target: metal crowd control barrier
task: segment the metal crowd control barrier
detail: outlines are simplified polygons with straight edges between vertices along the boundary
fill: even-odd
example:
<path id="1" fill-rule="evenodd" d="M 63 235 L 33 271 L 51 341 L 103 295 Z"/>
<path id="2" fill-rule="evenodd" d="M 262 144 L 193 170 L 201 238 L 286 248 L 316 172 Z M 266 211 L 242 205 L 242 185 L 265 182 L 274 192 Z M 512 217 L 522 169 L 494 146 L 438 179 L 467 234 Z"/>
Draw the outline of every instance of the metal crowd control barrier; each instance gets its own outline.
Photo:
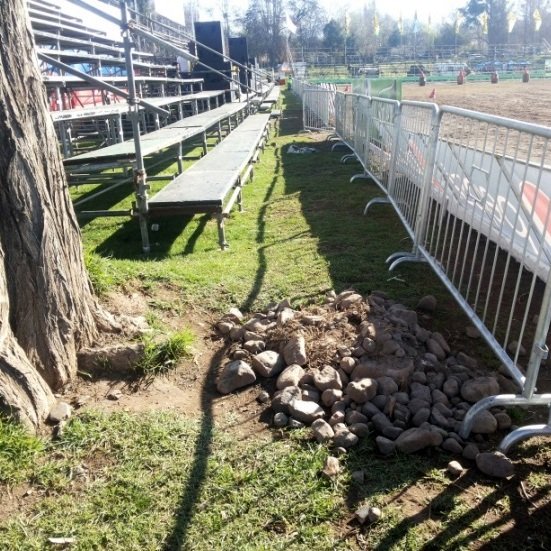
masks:
<path id="1" fill-rule="evenodd" d="M 338 92 L 335 98 L 335 132 L 362 163 L 366 175 L 375 181 L 385 194 L 384 201 L 392 204 L 413 241 L 412 251 L 396 253 L 389 258 L 390 270 L 405 261 L 424 261 L 430 265 L 492 349 L 520 390 L 517 394 L 501 394 L 482 399 L 471 407 L 464 418 L 461 434 L 468 437 L 477 413 L 496 406 L 547 406 L 550 410 L 548 423 L 517 428 L 502 440 L 499 448 L 505 452 L 518 441 L 537 434 L 551 435 L 551 393 L 536 393 L 536 386 L 541 365 L 548 354 L 547 341 L 551 320 L 551 167 L 546 164 L 551 157 L 551 128 L 455 108 L 417 102 L 398 102 Z M 367 209 L 381 198 L 368 202 Z"/>
<path id="2" fill-rule="evenodd" d="M 330 85 L 326 86 L 321 86 L 304 87 L 302 90 L 303 114 L 303 127 L 307 130 L 331 130 L 335 128 L 335 87 Z"/>

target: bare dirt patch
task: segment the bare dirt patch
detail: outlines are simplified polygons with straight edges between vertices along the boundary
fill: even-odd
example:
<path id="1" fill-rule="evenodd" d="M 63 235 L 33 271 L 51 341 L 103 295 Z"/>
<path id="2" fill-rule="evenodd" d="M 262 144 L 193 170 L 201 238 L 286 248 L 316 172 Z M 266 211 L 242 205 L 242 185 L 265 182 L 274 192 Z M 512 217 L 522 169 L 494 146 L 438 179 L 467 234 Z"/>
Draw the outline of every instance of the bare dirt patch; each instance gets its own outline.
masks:
<path id="1" fill-rule="evenodd" d="M 509 81 L 503 81 L 497 84 L 492 84 L 488 82 L 468 82 L 463 85 L 458 85 L 454 83 L 429 83 L 424 87 L 412 84 L 403 85 L 403 99 L 420 101 L 435 102 L 441 105 L 449 105 L 543 125 L 551 126 L 551 81 L 543 80 L 532 80 L 528 83 Z M 434 89 L 436 95 L 434 99 L 428 97 Z"/>
<path id="2" fill-rule="evenodd" d="M 212 416 L 222 430 L 231 429 L 243 437 L 265 431 L 268 425 L 263 422 L 262 413 L 266 408 L 255 400 L 261 388 L 257 385 L 243 392 L 222 397 L 216 390 L 214 381 L 220 362 L 224 359 L 225 345 L 213 331 L 214 318 L 212 313 L 185 304 L 180 289 L 169 285 L 158 286 L 153 290 L 144 289 L 136 282 L 119 291 L 109 293 L 104 299 L 107 309 L 116 315 L 142 316 L 171 331 L 177 331 L 186 328 L 191 329 L 195 337 L 191 356 L 179 361 L 175 369 L 168 374 L 146 379 L 107 374 L 91 377 L 84 374 L 65 390 L 62 399 L 71 403 L 77 408 L 112 412 L 121 411 L 137 413 L 159 410 L 173 411 L 193 417 Z"/>

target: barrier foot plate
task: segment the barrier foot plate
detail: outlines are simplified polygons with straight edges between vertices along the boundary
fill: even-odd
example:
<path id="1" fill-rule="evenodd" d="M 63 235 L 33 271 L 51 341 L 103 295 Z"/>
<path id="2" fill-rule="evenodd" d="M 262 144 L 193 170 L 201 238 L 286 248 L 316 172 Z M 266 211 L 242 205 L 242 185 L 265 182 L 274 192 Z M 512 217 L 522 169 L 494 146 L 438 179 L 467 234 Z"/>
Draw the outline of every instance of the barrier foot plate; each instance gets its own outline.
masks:
<path id="1" fill-rule="evenodd" d="M 378 197 L 371 199 L 366 205 L 364 209 L 363 214 L 366 215 L 370 207 L 376 204 L 390 204 L 390 200 L 388 198 L 382 197 Z M 363 177 L 367 179 L 369 179 L 369 175 L 355 175 L 351 181 L 352 182 L 354 178 L 359 177 Z M 400 255 L 405 254 L 407 253 L 400 253 Z"/>

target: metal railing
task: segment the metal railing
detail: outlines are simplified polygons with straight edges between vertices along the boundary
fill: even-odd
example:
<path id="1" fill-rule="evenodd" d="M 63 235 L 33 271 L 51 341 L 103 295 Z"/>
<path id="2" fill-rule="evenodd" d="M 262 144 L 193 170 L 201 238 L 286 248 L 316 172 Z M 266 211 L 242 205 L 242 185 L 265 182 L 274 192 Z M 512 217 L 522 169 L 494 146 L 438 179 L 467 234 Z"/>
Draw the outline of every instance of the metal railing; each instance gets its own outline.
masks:
<path id="1" fill-rule="evenodd" d="M 539 434 L 551 435 L 551 392 L 538 394 L 536 387 L 542 362 L 548 355 L 547 341 L 551 322 L 551 141 L 551 128 L 452 107 L 439 107 L 434 104 L 407 101 L 401 102 L 336 92 L 334 133 L 352 150 L 364 169 L 363 175 L 373 179 L 384 193 L 384 197 L 369 201 L 365 210 L 377 202 L 391 203 L 412 239 L 412 250 L 389 256 L 390 270 L 406 261 L 423 261 L 430 265 L 492 349 L 520 390 L 517 394 L 499 394 L 482 399 L 471 407 L 462 424 L 461 436 L 468 437 L 477 413 L 496 406 L 525 406 L 544 405 L 550 408 L 548 423 L 523 427 L 513 431 L 501 441 L 500 450 L 506 451 L 519 440 Z"/>
<path id="2" fill-rule="evenodd" d="M 293 81 L 293 89 L 301 96 L 303 104 L 303 127 L 307 130 L 333 130 L 335 127 L 336 114 L 335 116 L 335 101 L 336 87 L 333 85 L 308 85 L 297 79 Z"/>

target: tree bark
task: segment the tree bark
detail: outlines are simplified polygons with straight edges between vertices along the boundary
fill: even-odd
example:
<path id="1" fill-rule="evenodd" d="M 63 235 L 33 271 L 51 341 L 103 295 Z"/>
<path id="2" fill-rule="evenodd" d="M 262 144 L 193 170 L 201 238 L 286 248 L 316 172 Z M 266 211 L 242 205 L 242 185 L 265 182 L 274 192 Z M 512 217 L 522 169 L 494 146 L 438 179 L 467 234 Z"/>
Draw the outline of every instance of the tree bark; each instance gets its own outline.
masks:
<path id="1" fill-rule="evenodd" d="M 98 319 L 104 317 L 94 297 L 84 264 L 79 229 L 70 199 L 53 123 L 48 112 L 46 97 L 34 50 L 34 44 L 24 0 L 0 1 L 0 407 L 31 426 L 37 426 L 46 415 L 53 399 L 52 390 L 57 390 L 76 374 L 76 353 L 81 346 L 88 345 L 98 336 Z"/>

